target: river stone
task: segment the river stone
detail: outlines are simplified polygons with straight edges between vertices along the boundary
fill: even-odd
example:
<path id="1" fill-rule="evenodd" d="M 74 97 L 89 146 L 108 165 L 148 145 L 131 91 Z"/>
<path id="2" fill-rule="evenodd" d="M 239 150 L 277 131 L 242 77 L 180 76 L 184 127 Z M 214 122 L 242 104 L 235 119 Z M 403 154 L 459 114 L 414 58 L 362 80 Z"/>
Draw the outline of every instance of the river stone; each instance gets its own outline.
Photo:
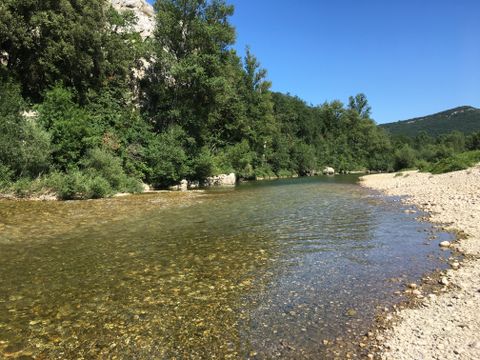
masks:
<path id="1" fill-rule="evenodd" d="M 441 282 L 439 283 L 445 286 L 448 286 L 449 284 L 449 282 L 447 278 L 446 277 L 442 277 L 439 282 Z"/>
<path id="2" fill-rule="evenodd" d="M 439 246 L 442 247 L 447 248 L 451 246 L 451 243 L 448 241 L 444 241 L 440 243 Z"/>
<path id="3" fill-rule="evenodd" d="M 453 270 L 458 270 L 460 268 L 460 264 L 457 262 L 455 262 L 450 265 Z"/>
<path id="4" fill-rule="evenodd" d="M 421 295 L 421 291 L 417 289 L 414 289 L 412 292 L 412 294 L 416 296 L 420 296 Z"/>
<path id="5" fill-rule="evenodd" d="M 356 316 L 357 315 L 357 311 L 354 309 L 348 309 L 346 313 L 347 316 L 352 317 Z"/>

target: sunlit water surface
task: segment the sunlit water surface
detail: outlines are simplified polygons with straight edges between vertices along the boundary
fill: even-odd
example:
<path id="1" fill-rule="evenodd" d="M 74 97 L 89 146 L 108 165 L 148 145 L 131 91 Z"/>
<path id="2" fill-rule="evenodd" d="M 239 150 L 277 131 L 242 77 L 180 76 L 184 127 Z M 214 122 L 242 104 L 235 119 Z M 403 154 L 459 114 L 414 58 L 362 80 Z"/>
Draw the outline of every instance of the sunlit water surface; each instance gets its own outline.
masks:
<path id="1" fill-rule="evenodd" d="M 436 241 L 428 241 L 431 225 L 417 222 L 400 207 L 356 185 L 356 177 L 298 179 L 245 184 L 234 189 L 183 194 L 177 193 L 146 195 L 87 202 L 0 202 L 0 357 L 48 359 L 114 358 L 125 359 L 186 359 L 263 358 L 321 359 L 334 339 L 348 343 L 368 330 L 378 309 L 399 300 L 392 294 L 408 281 L 417 279 L 424 273 L 443 266 L 439 260 L 438 241 L 449 235 L 440 234 Z"/>

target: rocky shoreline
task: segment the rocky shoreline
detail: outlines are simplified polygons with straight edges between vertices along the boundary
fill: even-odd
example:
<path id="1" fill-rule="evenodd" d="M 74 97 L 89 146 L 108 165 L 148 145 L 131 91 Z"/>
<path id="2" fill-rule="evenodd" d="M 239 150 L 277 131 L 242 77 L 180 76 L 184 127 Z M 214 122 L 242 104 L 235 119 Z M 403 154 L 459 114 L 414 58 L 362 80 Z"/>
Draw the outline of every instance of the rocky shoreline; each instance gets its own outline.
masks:
<path id="1" fill-rule="evenodd" d="M 445 230 L 454 231 L 462 235 L 452 244 L 443 244 L 464 255 L 464 260 L 459 264 L 454 260 L 450 269 L 439 275 L 438 281 L 444 286 L 444 290 L 439 296 L 427 293 L 426 289 L 418 288 L 412 284 L 412 288 L 422 299 L 415 308 L 401 310 L 393 327 L 382 334 L 382 342 L 381 358 L 389 360 L 418 359 L 480 359 L 480 318 L 477 314 L 480 303 L 480 166 L 466 170 L 440 175 L 434 175 L 412 171 L 394 174 L 381 174 L 364 176 L 360 185 L 380 191 L 389 196 L 402 196 L 405 204 L 414 205 L 429 214 L 428 220 L 442 226 Z"/>

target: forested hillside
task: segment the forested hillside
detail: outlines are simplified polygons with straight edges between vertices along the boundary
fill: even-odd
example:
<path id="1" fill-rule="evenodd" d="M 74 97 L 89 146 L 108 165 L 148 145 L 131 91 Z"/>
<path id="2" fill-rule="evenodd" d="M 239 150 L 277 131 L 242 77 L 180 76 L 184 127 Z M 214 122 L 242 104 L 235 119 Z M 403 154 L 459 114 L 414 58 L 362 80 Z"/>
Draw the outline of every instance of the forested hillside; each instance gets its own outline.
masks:
<path id="1" fill-rule="evenodd" d="M 431 115 L 392 123 L 379 125 L 393 135 L 404 135 L 413 137 L 423 132 L 425 132 L 434 137 L 447 134 L 453 131 L 459 131 L 467 135 L 476 132 L 480 131 L 480 109 L 469 106 L 463 106 Z"/>
<path id="2" fill-rule="evenodd" d="M 234 172 L 242 179 L 270 176 L 309 175 L 327 165 L 342 171 L 364 169 L 386 171 L 414 165 L 420 160 L 432 161 L 460 150 L 444 140 L 432 140 L 432 146 L 442 148 L 427 159 L 410 140 L 393 139 L 370 118 L 370 107 L 364 94 L 352 96 L 346 105 L 338 100 L 312 107 L 296 97 L 271 92 L 266 71 L 248 48 L 243 59 L 233 50 L 236 34 L 229 20 L 235 9 L 223 1 L 179 0 L 158 0 L 155 5 L 156 26 L 152 37 L 142 37 L 136 30 L 136 18 L 133 12 L 117 12 L 108 1 L 88 0 L 80 2 L 72 0 L 42 1 L 4 0 L 0 6 L 0 186 L 4 192 L 14 192 L 19 196 L 52 191 L 64 199 L 102 197 L 121 191 L 141 191 L 143 182 L 162 189 L 183 179 L 200 182 L 211 175 Z"/>

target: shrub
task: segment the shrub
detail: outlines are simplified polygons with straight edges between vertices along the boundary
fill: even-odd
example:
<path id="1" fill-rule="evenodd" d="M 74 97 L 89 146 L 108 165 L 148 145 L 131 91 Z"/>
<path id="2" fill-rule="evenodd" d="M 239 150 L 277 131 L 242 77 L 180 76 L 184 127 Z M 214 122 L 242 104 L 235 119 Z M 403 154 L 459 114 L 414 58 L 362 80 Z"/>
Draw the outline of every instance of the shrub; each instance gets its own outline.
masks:
<path id="1" fill-rule="evenodd" d="M 9 167 L 5 165 L 0 163 L 0 188 L 5 188 L 12 180 L 13 176 L 13 172 Z"/>
<path id="2" fill-rule="evenodd" d="M 255 152 L 251 149 L 249 144 L 247 140 L 243 140 L 242 142 L 236 144 L 225 149 L 225 159 L 228 165 L 232 167 L 234 172 L 241 178 L 248 179 L 254 178 L 253 164 L 255 160 L 256 156 Z"/>
<path id="3" fill-rule="evenodd" d="M 296 164 L 297 168 L 296 170 L 299 175 L 303 176 L 309 174 L 311 170 L 315 170 L 317 163 L 315 153 L 315 149 L 310 145 L 300 142 L 294 148 L 293 159 Z"/>
<path id="4" fill-rule="evenodd" d="M 102 129 L 95 125 L 94 119 L 89 113 L 74 102 L 72 92 L 59 86 L 57 86 L 46 94 L 45 101 L 38 107 L 39 111 L 39 122 L 50 132 L 53 149 L 53 162 L 64 171 L 73 166 L 77 166 L 82 158 L 87 154 L 88 150 L 98 146 L 101 142 Z"/>
<path id="5" fill-rule="evenodd" d="M 271 168 L 267 165 L 266 166 L 262 166 L 255 169 L 255 177 L 258 178 L 266 178 L 277 177 L 277 176 Z"/>
<path id="6" fill-rule="evenodd" d="M 282 169 L 277 172 L 277 176 L 280 177 L 291 177 L 297 174 L 295 174 L 295 173 L 289 170 Z"/>
<path id="7" fill-rule="evenodd" d="M 87 188 L 88 188 L 86 196 L 89 198 L 97 199 L 106 197 L 110 195 L 112 195 L 113 192 L 109 182 L 107 180 L 100 176 L 95 176 L 97 177 L 94 177 L 89 180 Z"/>
<path id="8" fill-rule="evenodd" d="M 147 151 L 147 155 L 148 163 L 150 167 L 150 171 L 147 178 L 150 183 L 157 187 L 165 187 L 178 182 L 190 174 L 190 169 L 188 165 L 188 158 L 185 149 L 185 143 L 186 135 L 183 129 L 178 126 L 173 126 L 165 132 L 155 137 L 152 141 Z"/>
<path id="9" fill-rule="evenodd" d="M 51 151 L 49 135 L 37 124 L 35 120 L 25 118 L 21 113 L 25 109 L 25 105 L 21 96 L 19 87 L 10 83 L 0 84 L 0 163 L 9 168 L 11 172 L 11 177 L 35 177 L 47 170 L 50 164 L 50 155 Z"/>
<path id="10" fill-rule="evenodd" d="M 124 189 L 127 177 L 122 167 L 121 160 L 110 153 L 99 148 L 94 148 L 96 149 L 89 150 L 86 157 L 81 162 L 84 171 L 92 177 L 101 177 L 106 180 L 107 180 L 112 189 L 121 191 Z"/>
<path id="11" fill-rule="evenodd" d="M 203 180 L 210 176 L 214 175 L 215 169 L 215 159 L 207 148 L 203 148 L 200 152 L 198 156 L 193 159 L 192 166 L 192 178 L 196 180 Z"/>
<path id="12" fill-rule="evenodd" d="M 47 182 L 53 189 L 58 195 L 60 199 L 64 200 L 83 199 L 87 199 L 89 195 L 89 181 L 88 177 L 84 174 L 77 170 L 74 170 L 67 173 L 55 173 L 50 176 Z"/>
<path id="13" fill-rule="evenodd" d="M 415 166 L 416 159 L 416 155 L 415 150 L 411 148 L 408 144 L 405 144 L 404 146 L 396 151 L 395 150 L 394 161 L 394 165 L 395 171 L 411 168 Z"/>
<path id="14" fill-rule="evenodd" d="M 429 167 L 427 170 L 432 173 L 435 174 L 445 173 L 455 171 L 463 170 L 475 165 L 476 163 L 480 162 L 480 151 L 471 151 L 458 154 L 445 159 L 443 159 Z"/>

